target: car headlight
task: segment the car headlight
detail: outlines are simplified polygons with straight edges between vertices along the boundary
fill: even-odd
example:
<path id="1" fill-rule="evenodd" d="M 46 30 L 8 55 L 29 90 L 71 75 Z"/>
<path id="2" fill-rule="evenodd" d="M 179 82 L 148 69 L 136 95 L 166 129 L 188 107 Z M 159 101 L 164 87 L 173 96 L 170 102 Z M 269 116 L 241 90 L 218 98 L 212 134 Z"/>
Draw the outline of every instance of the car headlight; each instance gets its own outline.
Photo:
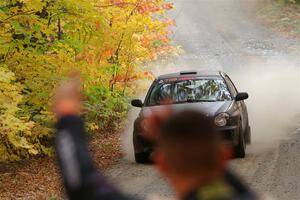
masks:
<path id="1" fill-rule="evenodd" d="M 214 122 L 216 123 L 214 124 L 220 127 L 225 126 L 227 123 L 228 118 L 229 120 L 229 114 L 225 113 L 222 113 L 218 114 L 215 118 Z"/>

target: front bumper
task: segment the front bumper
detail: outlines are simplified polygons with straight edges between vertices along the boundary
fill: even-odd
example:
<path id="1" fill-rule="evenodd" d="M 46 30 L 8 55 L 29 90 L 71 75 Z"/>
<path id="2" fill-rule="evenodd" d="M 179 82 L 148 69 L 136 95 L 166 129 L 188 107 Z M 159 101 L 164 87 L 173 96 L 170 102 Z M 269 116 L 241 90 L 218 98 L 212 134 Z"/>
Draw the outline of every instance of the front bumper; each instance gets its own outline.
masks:
<path id="1" fill-rule="evenodd" d="M 148 152 L 152 152 L 155 147 L 155 145 L 151 142 L 145 139 L 141 133 L 136 133 L 138 134 L 134 134 L 133 142 L 134 146 L 134 149 L 135 153 L 141 153 Z M 237 126 L 226 126 L 224 127 L 219 127 L 218 130 L 222 136 L 222 138 L 231 143 L 235 146 L 238 145 L 239 141 L 239 127 Z"/>

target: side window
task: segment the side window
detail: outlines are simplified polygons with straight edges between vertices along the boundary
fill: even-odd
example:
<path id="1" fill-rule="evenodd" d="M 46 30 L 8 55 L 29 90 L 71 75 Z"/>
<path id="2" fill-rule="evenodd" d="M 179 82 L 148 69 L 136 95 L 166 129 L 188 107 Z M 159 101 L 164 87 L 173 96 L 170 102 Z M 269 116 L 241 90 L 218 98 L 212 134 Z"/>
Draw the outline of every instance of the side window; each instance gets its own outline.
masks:
<path id="1" fill-rule="evenodd" d="M 235 97 L 238 93 L 238 92 L 236 88 L 230 78 L 226 75 L 225 78 L 226 81 L 230 90 L 231 91 L 233 96 Z"/>

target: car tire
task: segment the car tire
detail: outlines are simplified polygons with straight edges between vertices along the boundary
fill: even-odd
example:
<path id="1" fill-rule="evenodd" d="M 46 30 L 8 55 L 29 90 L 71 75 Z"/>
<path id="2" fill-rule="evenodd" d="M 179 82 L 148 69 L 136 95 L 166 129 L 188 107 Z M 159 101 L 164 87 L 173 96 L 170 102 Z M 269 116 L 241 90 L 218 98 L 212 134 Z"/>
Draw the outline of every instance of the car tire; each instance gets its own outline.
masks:
<path id="1" fill-rule="evenodd" d="M 144 153 L 135 153 L 134 156 L 135 154 L 135 159 L 136 163 L 145 164 L 150 162 L 149 155 L 150 157 L 150 154 L 146 152 L 142 152 Z"/>
<path id="2" fill-rule="evenodd" d="M 246 147 L 244 134 L 241 129 L 243 128 L 240 128 L 239 135 L 239 140 L 238 144 L 235 148 L 235 157 L 240 158 L 245 158 L 246 152 Z"/>
<path id="3" fill-rule="evenodd" d="M 246 144 L 251 144 L 251 128 L 252 127 L 248 126 L 246 131 L 246 135 L 244 136 L 246 136 L 245 140 Z"/>

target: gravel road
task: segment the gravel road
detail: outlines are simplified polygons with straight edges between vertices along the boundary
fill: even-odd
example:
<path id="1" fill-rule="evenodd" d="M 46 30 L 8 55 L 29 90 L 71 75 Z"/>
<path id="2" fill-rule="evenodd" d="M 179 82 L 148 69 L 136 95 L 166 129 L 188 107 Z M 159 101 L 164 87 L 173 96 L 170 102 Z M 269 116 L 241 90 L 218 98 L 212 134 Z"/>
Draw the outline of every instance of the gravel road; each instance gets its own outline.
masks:
<path id="1" fill-rule="evenodd" d="M 259 4 L 254 0 L 173 0 L 177 9 L 169 14 L 176 20 L 177 25 L 174 29 L 174 40 L 185 51 L 182 55 L 167 62 L 154 64 L 159 67 L 152 66 L 155 73 L 164 73 L 169 71 L 189 69 L 214 69 L 226 71 L 232 78 L 240 90 L 249 92 L 251 98 L 247 102 L 251 120 L 253 143 L 247 150 L 247 155 L 245 159 L 236 159 L 231 162 L 231 167 L 258 192 L 269 195 L 275 199 L 300 200 L 300 131 L 300 124 L 295 116 L 300 109 L 299 97 L 300 89 L 300 43 L 296 40 L 284 38 L 265 27 L 255 20 L 255 10 L 259 9 Z M 137 197 L 147 197 L 155 194 L 164 197 L 174 197 L 173 193 L 164 180 L 160 177 L 152 166 L 135 164 L 132 160 L 132 155 L 129 155 L 107 173 L 125 192 Z M 131 142 L 131 136 L 127 135 L 124 142 L 127 153 L 132 153 Z M 132 115 L 129 120 L 130 123 L 136 111 L 132 111 Z M 130 129 L 126 132 L 131 133 Z"/>

